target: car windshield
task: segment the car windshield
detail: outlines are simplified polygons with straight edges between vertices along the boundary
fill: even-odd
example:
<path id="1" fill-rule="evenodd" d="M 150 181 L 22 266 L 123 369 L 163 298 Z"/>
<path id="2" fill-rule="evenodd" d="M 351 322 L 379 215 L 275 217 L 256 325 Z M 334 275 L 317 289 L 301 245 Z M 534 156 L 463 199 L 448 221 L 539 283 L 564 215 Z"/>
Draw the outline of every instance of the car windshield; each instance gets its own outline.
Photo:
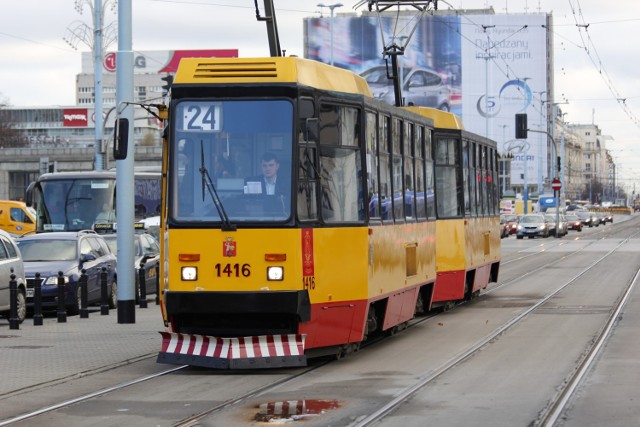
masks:
<path id="1" fill-rule="evenodd" d="M 17 243 L 21 252 L 24 262 L 50 261 L 69 261 L 77 259 L 76 240 L 70 240 L 38 239 L 40 240 L 18 240 Z"/>
<path id="2" fill-rule="evenodd" d="M 540 223 L 544 222 L 544 218 L 542 216 L 538 215 L 533 215 L 529 216 L 525 216 L 522 218 L 520 222 L 523 223 Z"/>

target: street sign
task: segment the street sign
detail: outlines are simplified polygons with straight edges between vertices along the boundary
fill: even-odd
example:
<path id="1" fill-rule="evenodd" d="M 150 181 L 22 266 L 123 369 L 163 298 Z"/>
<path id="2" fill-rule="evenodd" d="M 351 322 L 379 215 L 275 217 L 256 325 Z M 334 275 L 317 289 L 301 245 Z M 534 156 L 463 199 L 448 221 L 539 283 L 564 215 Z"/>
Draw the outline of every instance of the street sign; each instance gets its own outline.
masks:
<path id="1" fill-rule="evenodd" d="M 551 185 L 552 189 L 558 191 L 556 190 L 560 190 L 562 186 L 561 181 L 557 179 L 553 179 Z"/>

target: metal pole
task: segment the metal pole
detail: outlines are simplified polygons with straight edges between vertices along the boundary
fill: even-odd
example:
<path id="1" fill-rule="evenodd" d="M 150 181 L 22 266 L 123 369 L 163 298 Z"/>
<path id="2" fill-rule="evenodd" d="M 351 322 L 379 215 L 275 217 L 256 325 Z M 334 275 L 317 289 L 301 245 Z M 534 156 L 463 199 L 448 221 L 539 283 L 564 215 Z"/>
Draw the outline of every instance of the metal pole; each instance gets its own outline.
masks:
<path id="1" fill-rule="evenodd" d="M 316 5 L 321 8 L 326 7 L 330 9 L 330 65 L 334 65 L 333 51 L 334 49 L 334 32 L 333 25 L 334 13 L 334 9 L 344 6 L 342 3 L 336 3 L 328 5 L 322 4 L 324 3 L 320 3 Z"/>
<path id="2" fill-rule="evenodd" d="M 41 288 L 42 280 L 39 272 L 35 274 L 34 285 L 34 293 L 33 302 L 34 306 L 33 310 L 33 322 L 34 326 L 43 326 L 43 317 L 41 311 Z"/>
<path id="3" fill-rule="evenodd" d="M 17 287 L 17 283 L 16 276 L 13 271 L 13 267 L 11 270 L 9 285 L 10 306 L 9 315 L 9 322 L 11 330 L 19 329 L 19 325 L 17 301 L 17 293 L 18 295 Z"/>
<path id="4" fill-rule="evenodd" d="M 334 63 L 334 55 L 333 57 L 334 49 L 334 29 L 333 25 L 334 11 L 334 7 L 330 7 L 330 63 L 333 67 Z"/>
<path id="5" fill-rule="evenodd" d="M 118 247 L 117 260 L 119 285 L 117 289 L 118 303 L 117 309 L 118 323 L 135 323 L 135 290 L 134 247 L 132 243 L 134 239 L 134 189 L 132 184 L 134 180 L 134 158 L 135 148 L 133 130 L 133 126 L 129 126 L 129 142 L 126 160 L 116 160 L 117 214 L 118 222 L 117 243 Z M 133 102 L 133 68 L 132 33 L 132 0 L 118 0 L 118 43 L 116 79 L 117 84 L 116 97 L 117 105 L 121 106 L 123 102 Z M 133 106 L 126 106 L 121 112 L 119 117 L 128 119 L 130 123 L 134 123 Z"/>
<path id="6" fill-rule="evenodd" d="M 94 88 L 94 106 L 95 144 L 95 170 L 100 171 L 104 169 L 104 164 L 102 152 L 102 141 L 103 137 L 102 132 L 103 125 L 102 110 L 102 81 L 103 33 L 103 19 L 102 0 L 95 0 L 94 13 L 94 77 L 95 81 Z"/>

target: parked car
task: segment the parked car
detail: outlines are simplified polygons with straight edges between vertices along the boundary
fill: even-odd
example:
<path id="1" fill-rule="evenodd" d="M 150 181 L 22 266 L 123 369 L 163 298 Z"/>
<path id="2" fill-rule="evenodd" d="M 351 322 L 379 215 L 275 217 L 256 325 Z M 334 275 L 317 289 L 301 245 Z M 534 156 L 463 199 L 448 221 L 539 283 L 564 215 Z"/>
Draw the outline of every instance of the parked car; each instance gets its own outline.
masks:
<path id="1" fill-rule="evenodd" d="M 104 266 L 107 272 L 108 302 L 110 308 L 117 308 L 117 260 L 104 239 L 93 231 L 85 230 L 76 232 L 53 232 L 25 235 L 18 238 L 16 242 L 23 256 L 27 286 L 27 307 L 33 307 L 34 285 L 36 273 L 40 273 L 42 290 L 42 309 L 57 307 L 58 287 L 58 271 L 62 272 L 66 286 L 65 305 L 69 314 L 78 314 L 80 307 L 81 289 L 79 282 L 82 269 L 86 269 L 87 278 L 88 304 L 101 302 L 101 271 Z"/>
<path id="2" fill-rule="evenodd" d="M 509 234 L 516 234 L 518 221 L 519 219 L 517 215 L 508 214 L 505 214 L 501 215 L 501 221 L 502 219 L 508 224 L 509 230 Z"/>
<path id="3" fill-rule="evenodd" d="M 521 217 L 517 227 L 516 238 L 521 239 L 526 236 L 530 238 L 539 237 L 549 237 L 550 233 L 549 229 L 549 225 L 544 215 L 545 214 L 526 214 Z"/>
<path id="4" fill-rule="evenodd" d="M 410 105 L 430 107 L 439 109 L 445 111 L 450 111 L 451 101 L 451 89 L 443 80 L 441 76 L 433 70 L 422 68 L 412 68 L 414 69 L 403 68 L 401 72 L 402 76 L 402 94 L 404 101 L 404 105 Z M 387 69 L 386 65 L 382 65 L 371 68 L 360 74 L 368 82 L 369 86 L 375 97 L 390 104 L 395 105 L 395 97 L 393 81 L 388 78 Z"/>
<path id="5" fill-rule="evenodd" d="M 135 286 L 136 286 L 135 295 L 136 302 L 138 302 L 139 296 L 139 267 L 142 260 L 145 259 L 145 276 L 146 294 L 157 294 L 157 284 L 156 267 L 159 261 L 159 255 L 160 251 L 158 242 L 151 234 L 143 233 L 134 233 L 134 239 L 135 243 L 134 250 Z M 117 234 L 104 234 L 102 236 L 105 240 L 113 253 L 117 253 Z"/>
<path id="6" fill-rule="evenodd" d="M 579 232 L 583 231 L 582 230 L 582 222 L 579 216 L 575 214 L 568 214 L 564 216 L 567 224 L 567 229 L 570 230 L 575 230 Z"/>
<path id="7" fill-rule="evenodd" d="M 20 323 L 24 321 L 27 312 L 26 305 L 26 284 L 23 260 L 20 252 L 13 239 L 8 232 L 0 229 L 0 315 L 10 318 L 10 283 L 12 271 L 15 276 L 17 287 L 16 301 L 17 313 L 17 319 Z"/>

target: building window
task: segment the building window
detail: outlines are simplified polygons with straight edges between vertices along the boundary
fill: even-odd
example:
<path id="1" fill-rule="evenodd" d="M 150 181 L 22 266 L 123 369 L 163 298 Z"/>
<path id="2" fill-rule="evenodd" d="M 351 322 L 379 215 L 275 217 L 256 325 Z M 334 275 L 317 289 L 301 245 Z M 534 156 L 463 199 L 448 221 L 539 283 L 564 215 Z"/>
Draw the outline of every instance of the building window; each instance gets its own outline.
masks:
<path id="1" fill-rule="evenodd" d="M 9 173 L 9 199 L 14 200 L 24 200 L 25 192 L 27 188 L 30 183 L 36 181 L 39 175 L 39 172 L 11 171 Z"/>

